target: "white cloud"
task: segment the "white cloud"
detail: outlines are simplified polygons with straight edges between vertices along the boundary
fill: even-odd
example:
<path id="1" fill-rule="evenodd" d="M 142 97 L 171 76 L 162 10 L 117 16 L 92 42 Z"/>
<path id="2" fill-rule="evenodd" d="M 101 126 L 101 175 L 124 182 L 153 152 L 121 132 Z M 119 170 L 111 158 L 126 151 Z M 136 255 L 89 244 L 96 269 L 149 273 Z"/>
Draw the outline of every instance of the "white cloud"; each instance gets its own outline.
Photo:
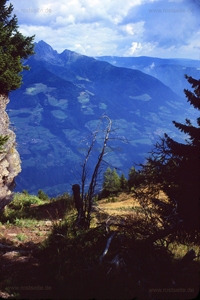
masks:
<path id="1" fill-rule="evenodd" d="M 154 61 L 152 64 L 145 68 L 144 67 L 144 71 L 148 73 L 149 72 L 153 70 L 155 66 L 155 65 Z"/>
<path id="2" fill-rule="evenodd" d="M 130 49 L 130 55 L 133 55 L 140 51 L 142 48 L 141 43 L 134 42 L 133 41 L 132 46 Z"/>
<path id="3" fill-rule="evenodd" d="M 133 23 L 129 23 L 125 25 L 119 26 L 119 28 L 121 28 L 124 32 L 125 35 L 126 33 L 130 35 L 142 35 L 142 34 L 144 31 L 144 26 L 145 22 L 143 21 L 139 21 L 141 22 Z"/>
<path id="4" fill-rule="evenodd" d="M 156 44 L 150 43 L 144 43 L 132 42 L 131 47 L 128 47 L 122 56 L 154 56 L 154 52 L 156 47 Z"/>
<path id="5" fill-rule="evenodd" d="M 33 0 L 13 0 L 11 2 L 15 8 L 15 12 L 18 18 L 21 32 L 26 35 L 31 35 L 36 34 L 35 42 L 37 42 L 42 39 L 59 52 L 65 49 L 76 51 L 89 56 L 105 55 L 128 56 L 137 56 L 142 55 L 162 57 L 188 57 L 196 55 L 199 50 L 199 35 L 197 36 L 200 25 L 199 15 L 200 7 L 198 0 L 106 0 Z M 171 13 L 177 9 L 185 10 L 185 13 Z"/>

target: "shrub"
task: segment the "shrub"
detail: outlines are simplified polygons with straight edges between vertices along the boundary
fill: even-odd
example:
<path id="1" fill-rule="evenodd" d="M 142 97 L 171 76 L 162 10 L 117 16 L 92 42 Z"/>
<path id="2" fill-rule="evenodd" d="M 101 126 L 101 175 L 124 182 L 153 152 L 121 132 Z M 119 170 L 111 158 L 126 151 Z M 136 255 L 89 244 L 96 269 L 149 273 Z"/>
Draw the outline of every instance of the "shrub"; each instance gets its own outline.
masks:
<path id="1" fill-rule="evenodd" d="M 27 190 L 23 190 L 22 193 L 26 195 L 30 195 L 29 194 Z"/>
<path id="2" fill-rule="evenodd" d="M 38 198 L 42 200 L 48 200 L 49 199 L 48 195 L 44 193 L 42 189 L 41 188 L 38 192 Z"/>

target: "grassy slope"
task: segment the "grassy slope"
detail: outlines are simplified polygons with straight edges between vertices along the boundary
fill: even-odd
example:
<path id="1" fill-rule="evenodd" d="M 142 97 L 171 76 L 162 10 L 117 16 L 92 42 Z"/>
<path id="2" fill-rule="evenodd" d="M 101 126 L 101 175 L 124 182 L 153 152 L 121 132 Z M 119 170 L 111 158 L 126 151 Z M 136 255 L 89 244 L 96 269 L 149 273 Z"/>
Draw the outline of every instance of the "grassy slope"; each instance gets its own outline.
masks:
<path id="1" fill-rule="evenodd" d="M 51 201 L 47 199 L 43 201 L 35 197 L 17 193 L 15 200 L 7 209 L 1 218 L 1 243 L 14 246 L 15 250 L 24 249 L 31 241 L 40 247 L 38 251 L 33 250 L 32 257 L 37 260 L 37 264 L 31 263 L 21 264 L 16 260 L 8 267 L 4 267 L 4 273 L 0 276 L 1 282 L 0 289 L 11 293 L 15 293 L 15 297 L 35 298 L 86 299 L 97 298 L 106 299 L 121 299 L 138 297 L 138 299 L 150 299 L 154 297 L 160 297 L 165 295 L 168 299 L 185 297 L 191 299 L 197 292 L 199 259 L 195 259 L 189 266 L 180 265 L 180 259 L 192 248 L 199 254 L 199 245 L 181 244 L 175 241 L 169 245 L 168 249 L 160 245 L 155 245 L 150 248 L 141 241 L 141 235 L 137 234 L 145 224 L 142 220 L 143 216 L 140 210 L 138 201 L 130 194 L 122 193 L 118 197 L 107 199 L 102 199 L 97 205 L 92 217 L 91 228 L 87 230 L 78 230 L 74 224 L 76 216 L 72 201 L 67 194 Z M 120 222 L 123 217 L 130 228 L 120 228 L 111 243 L 108 251 L 101 263 L 99 259 L 103 253 L 108 239 L 116 228 L 112 223 Z M 13 291 L 13 287 L 23 287 L 27 289 Z M 16 237 L 7 233 L 17 233 Z M 180 288 L 188 289 L 183 293 Z M 4 258 L 2 250 L 0 259 Z M 37 286 L 44 287 L 41 291 Z M 167 290 L 157 291 L 158 288 Z M 35 287 L 34 292 L 30 287 Z M 172 289 L 177 289 L 173 294 Z M 107 227 L 104 225 L 107 219 Z M 52 223 L 47 223 L 48 219 Z"/>

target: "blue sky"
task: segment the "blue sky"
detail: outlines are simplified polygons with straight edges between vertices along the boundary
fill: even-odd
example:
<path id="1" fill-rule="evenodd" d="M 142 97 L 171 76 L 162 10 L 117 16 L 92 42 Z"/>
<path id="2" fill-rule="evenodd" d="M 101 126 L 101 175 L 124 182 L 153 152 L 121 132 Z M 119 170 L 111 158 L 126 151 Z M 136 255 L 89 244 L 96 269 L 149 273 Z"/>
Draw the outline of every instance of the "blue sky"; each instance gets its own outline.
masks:
<path id="1" fill-rule="evenodd" d="M 49 44 L 60 53 L 66 49 L 90 56 L 102 56 L 106 55 L 115 56 L 148 56 L 166 58 L 179 58 L 200 59 L 200 0 L 125 0 L 28 0 L 13 0 L 6 3 L 12 2 L 14 8 L 14 12 L 18 18 L 19 29 L 25 36 L 36 35 L 35 42 L 42 40 Z"/>

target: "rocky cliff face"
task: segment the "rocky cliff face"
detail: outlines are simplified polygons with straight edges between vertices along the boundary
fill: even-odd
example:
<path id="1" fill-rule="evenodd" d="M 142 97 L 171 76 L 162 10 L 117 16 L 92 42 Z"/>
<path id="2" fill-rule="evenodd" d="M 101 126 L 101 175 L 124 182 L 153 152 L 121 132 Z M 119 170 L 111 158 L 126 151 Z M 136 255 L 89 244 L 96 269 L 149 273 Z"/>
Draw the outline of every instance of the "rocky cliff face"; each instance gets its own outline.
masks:
<path id="1" fill-rule="evenodd" d="M 7 105 L 9 102 L 9 98 L 0 94 L 0 135 L 4 136 L 7 135 L 9 136 L 9 139 L 5 145 L 3 146 L 4 150 L 0 154 L 0 211 L 9 203 L 13 200 L 13 195 L 14 195 L 13 191 L 15 187 L 15 178 L 21 171 L 21 161 L 18 153 L 15 147 L 15 133 L 9 129 L 9 118 L 5 110 Z"/>

